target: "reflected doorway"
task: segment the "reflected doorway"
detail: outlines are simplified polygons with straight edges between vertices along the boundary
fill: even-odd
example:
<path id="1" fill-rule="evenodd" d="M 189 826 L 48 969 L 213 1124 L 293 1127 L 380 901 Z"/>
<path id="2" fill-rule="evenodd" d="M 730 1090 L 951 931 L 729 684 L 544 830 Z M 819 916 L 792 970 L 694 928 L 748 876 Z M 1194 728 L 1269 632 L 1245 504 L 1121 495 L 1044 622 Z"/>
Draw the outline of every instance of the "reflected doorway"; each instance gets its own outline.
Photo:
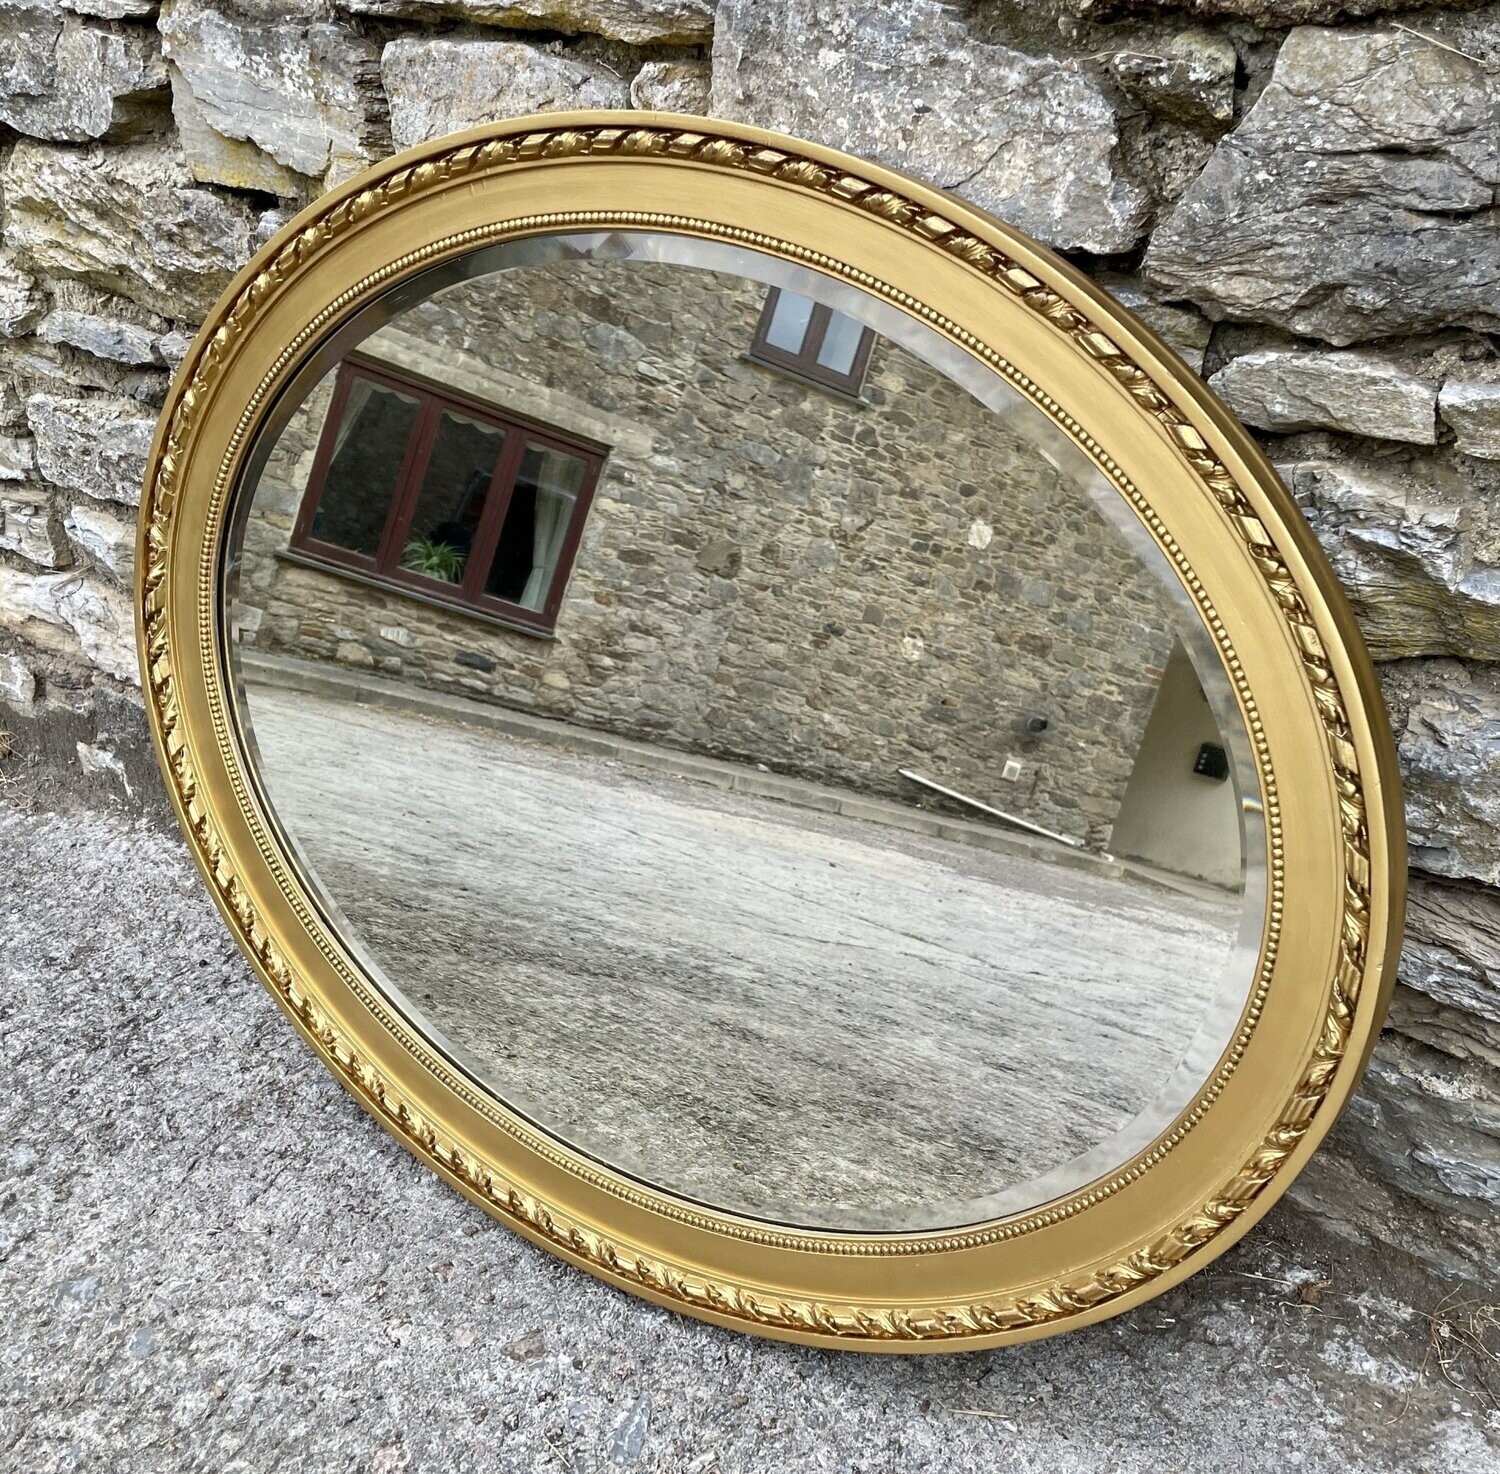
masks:
<path id="1" fill-rule="evenodd" d="M 1228 889 L 1238 889 L 1242 878 L 1242 842 L 1238 796 L 1223 757 L 1222 734 L 1191 662 L 1180 642 L 1174 643 L 1112 831 L 1110 846 L 1113 855 Z"/>

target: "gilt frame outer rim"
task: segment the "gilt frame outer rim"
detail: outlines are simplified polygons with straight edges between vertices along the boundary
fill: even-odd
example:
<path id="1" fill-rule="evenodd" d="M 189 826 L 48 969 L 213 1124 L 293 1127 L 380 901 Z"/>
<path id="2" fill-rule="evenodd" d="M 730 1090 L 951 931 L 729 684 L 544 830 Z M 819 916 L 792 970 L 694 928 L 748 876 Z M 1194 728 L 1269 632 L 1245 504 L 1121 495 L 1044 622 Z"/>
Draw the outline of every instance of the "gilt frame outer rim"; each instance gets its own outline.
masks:
<path id="1" fill-rule="evenodd" d="M 1239 483 L 1247 474 L 1263 486 L 1275 476 L 1232 420 L 1185 371 L 1177 372 L 1152 336 L 1063 265 L 970 208 L 945 197 L 934 210 L 929 189 L 843 155 L 753 129 L 670 116 L 589 113 L 516 120 L 422 146 L 381 165 L 311 207 L 273 238 L 231 285 L 178 372 L 152 450 L 142 505 L 137 585 L 139 646 L 153 734 L 185 833 L 221 909 L 265 982 L 342 1082 L 420 1157 L 492 1212 L 602 1276 L 711 1319 L 821 1343 L 914 1349 L 1016 1339 L 1126 1306 L 1211 1246 L 1227 1247 L 1287 1184 L 1281 1170 L 1307 1139 L 1330 1097 L 1342 1104 L 1360 1063 L 1347 1057 L 1357 1011 L 1378 1013 L 1389 991 L 1401 895 L 1390 857 L 1399 852 L 1400 809 L 1392 767 L 1379 758 L 1390 745 L 1367 657 L 1311 539 L 1281 528 L 1287 550 L 1255 512 Z M 174 695 L 179 666 L 171 635 L 169 572 L 183 448 L 225 356 L 284 280 L 375 210 L 407 207 L 470 171 L 603 158 L 672 157 L 715 168 L 753 170 L 784 184 L 835 197 L 941 247 L 1043 316 L 1083 354 L 1105 367 L 1167 432 L 1243 537 L 1294 637 L 1326 732 L 1346 846 L 1340 962 L 1329 984 L 1325 1029 L 1273 1129 L 1236 1174 L 1168 1233 L 1088 1275 L 1027 1293 L 967 1304 L 853 1305 L 769 1296 L 763 1286 L 714 1281 L 567 1218 L 471 1157 L 414 1107 L 340 1028 L 306 982 L 292 972 L 229 861 L 201 792 Z M 970 1232 L 872 1238 L 764 1229 L 732 1215 L 690 1215 L 723 1233 L 834 1254 L 949 1253 L 1045 1227 L 1060 1215 L 1052 1208 Z M 225 674 L 206 645 L 198 651 L 215 719 L 214 737 L 235 778 Z M 1183 409 L 1183 397 L 1208 413 L 1245 469 L 1235 472 Z M 1368 805 L 1351 712 L 1381 768 L 1374 810 Z M 194 595 L 201 608 L 216 596 L 216 549 L 204 549 Z M 1385 882 L 1383 946 L 1372 956 L 1371 901 L 1376 879 Z M 1379 878 L 1371 873 L 1371 813 L 1380 819 L 1386 864 Z M 1176 1144 L 1159 1139 L 1121 1178 L 1137 1177 Z M 1081 1212 L 1101 1195 L 1097 1184 L 1065 1201 Z M 677 219 L 660 225 L 712 234 L 711 222 Z M 1319 620 L 1340 636 L 1341 672 Z M 1268 876 L 1281 874 L 1276 845 L 1268 842 Z M 881 283 L 909 311 L 919 300 Z M 1275 774 L 1262 767 L 1267 799 L 1274 802 Z M 1266 992 L 1262 984 L 1246 1013 L 1257 1012 Z M 221 466 L 214 494 L 226 495 Z"/>

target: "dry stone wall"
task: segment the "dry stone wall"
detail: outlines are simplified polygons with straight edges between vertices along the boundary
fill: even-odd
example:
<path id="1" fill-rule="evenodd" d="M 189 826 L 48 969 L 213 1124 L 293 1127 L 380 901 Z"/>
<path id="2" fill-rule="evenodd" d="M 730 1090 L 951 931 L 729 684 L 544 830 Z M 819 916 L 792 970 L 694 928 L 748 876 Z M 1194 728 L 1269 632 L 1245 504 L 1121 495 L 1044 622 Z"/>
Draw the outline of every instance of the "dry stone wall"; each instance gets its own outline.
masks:
<path id="1" fill-rule="evenodd" d="M 1494 1264 L 1500 1197 L 1500 840 L 1500 344 L 1500 6 L 1405 6 L 1396 0 L 720 0 L 167 0 L 0 0 L 0 671 L 10 792 L 53 802 L 83 796 L 158 803 L 129 652 L 128 541 L 144 446 L 172 366 L 227 277 L 293 208 L 391 147 L 500 115 L 585 101 L 688 108 L 785 127 L 914 170 L 1019 223 L 1112 286 L 1211 378 L 1255 427 L 1335 561 L 1384 672 L 1409 793 L 1415 897 L 1392 1021 L 1358 1103 L 1296 1192 L 1332 1220 L 1459 1268 Z"/>

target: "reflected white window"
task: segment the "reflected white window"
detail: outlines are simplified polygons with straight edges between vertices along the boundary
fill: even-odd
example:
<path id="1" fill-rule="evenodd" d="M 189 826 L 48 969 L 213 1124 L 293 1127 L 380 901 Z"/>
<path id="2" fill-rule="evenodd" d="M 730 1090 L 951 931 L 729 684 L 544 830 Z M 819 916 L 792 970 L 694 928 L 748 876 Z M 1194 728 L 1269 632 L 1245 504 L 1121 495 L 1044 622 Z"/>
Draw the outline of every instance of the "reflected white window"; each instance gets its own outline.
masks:
<path id="1" fill-rule="evenodd" d="M 864 335 L 868 330 L 855 320 L 839 313 L 833 313 L 817 354 L 818 364 L 837 374 L 846 376 L 851 374 Z"/>
<path id="2" fill-rule="evenodd" d="M 775 291 L 771 297 L 765 339 L 770 345 L 789 353 L 797 354 L 802 351 L 815 305 L 810 299 L 788 291 Z"/>
<path id="3" fill-rule="evenodd" d="M 858 394 L 876 336 L 874 331 L 855 319 L 801 295 L 777 287 L 769 290 L 750 350 L 751 357 L 846 393 Z"/>

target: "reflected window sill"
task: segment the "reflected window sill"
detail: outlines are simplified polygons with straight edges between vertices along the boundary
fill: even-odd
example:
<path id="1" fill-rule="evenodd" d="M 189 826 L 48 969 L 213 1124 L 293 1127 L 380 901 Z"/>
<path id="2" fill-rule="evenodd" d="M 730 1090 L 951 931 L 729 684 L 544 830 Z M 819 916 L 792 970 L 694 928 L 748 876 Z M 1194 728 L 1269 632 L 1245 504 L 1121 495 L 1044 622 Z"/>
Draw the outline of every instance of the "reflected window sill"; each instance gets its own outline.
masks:
<path id="1" fill-rule="evenodd" d="M 521 620 L 491 611 L 460 604 L 424 593 L 420 590 L 289 548 L 278 551 L 275 556 L 283 562 L 310 568 L 347 580 L 398 598 L 422 604 L 458 618 L 505 630 L 545 642 L 553 642 L 558 638 L 555 629 L 544 629 Z"/>
<path id="2" fill-rule="evenodd" d="M 846 405 L 862 409 L 869 409 L 873 407 L 872 401 L 864 394 L 863 387 L 857 392 L 846 390 L 799 372 L 792 368 L 757 356 L 747 351 L 739 353 L 738 360 L 768 373 L 797 383 L 831 397 Z"/>

